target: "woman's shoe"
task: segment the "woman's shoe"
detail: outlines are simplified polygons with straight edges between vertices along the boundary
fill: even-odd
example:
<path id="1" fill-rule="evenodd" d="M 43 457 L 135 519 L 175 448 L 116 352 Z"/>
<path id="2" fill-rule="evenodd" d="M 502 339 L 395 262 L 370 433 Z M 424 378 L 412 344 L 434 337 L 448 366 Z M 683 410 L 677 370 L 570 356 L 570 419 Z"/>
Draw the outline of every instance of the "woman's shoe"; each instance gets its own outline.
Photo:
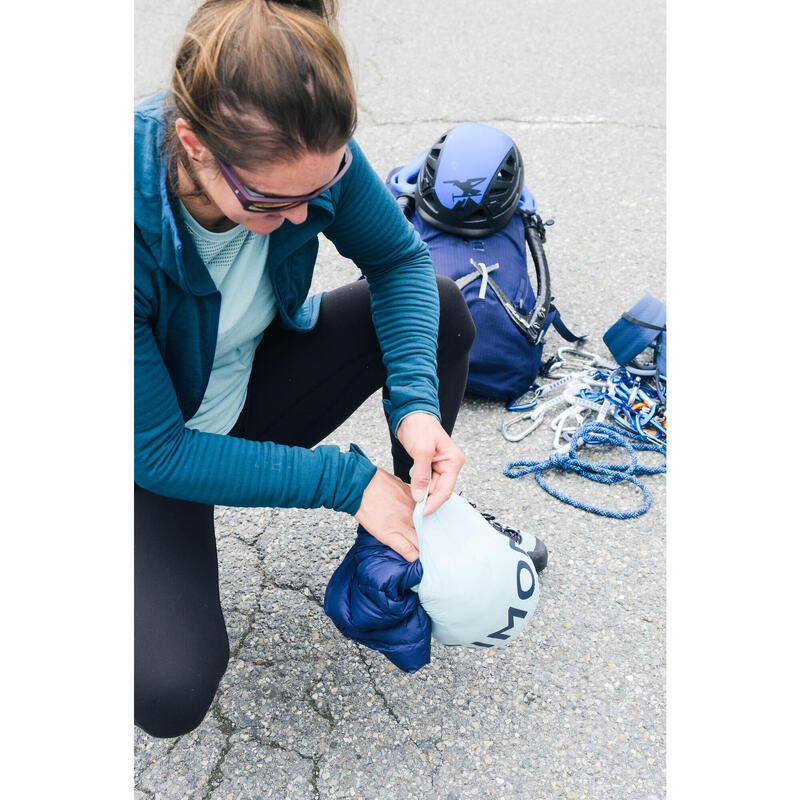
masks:
<path id="1" fill-rule="evenodd" d="M 532 551 L 527 551 L 532 560 L 535 569 L 538 575 L 546 568 L 548 561 L 548 552 L 544 542 L 531 534 L 523 534 L 526 544 L 532 541 L 536 543 Z"/>

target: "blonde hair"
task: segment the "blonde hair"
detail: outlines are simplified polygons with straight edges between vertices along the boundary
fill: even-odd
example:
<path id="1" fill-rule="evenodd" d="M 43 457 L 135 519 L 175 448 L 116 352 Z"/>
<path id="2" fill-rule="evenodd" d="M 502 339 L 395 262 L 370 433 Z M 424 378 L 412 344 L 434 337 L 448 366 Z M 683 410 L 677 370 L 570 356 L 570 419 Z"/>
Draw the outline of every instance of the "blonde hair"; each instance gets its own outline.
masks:
<path id="1" fill-rule="evenodd" d="M 179 161 L 195 183 L 197 194 L 202 194 L 185 151 L 176 134 L 174 121 L 179 117 L 185 118 L 203 145 L 221 161 L 247 169 L 275 161 L 292 161 L 303 151 L 327 154 L 343 146 L 354 132 L 357 121 L 357 109 L 352 76 L 343 46 L 330 26 L 335 23 L 335 2 L 321 0 L 283 4 L 261 0 L 207 0 L 190 19 L 174 63 L 165 111 L 167 126 L 165 145 L 169 160 L 170 187 L 177 194 L 176 166 Z"/>

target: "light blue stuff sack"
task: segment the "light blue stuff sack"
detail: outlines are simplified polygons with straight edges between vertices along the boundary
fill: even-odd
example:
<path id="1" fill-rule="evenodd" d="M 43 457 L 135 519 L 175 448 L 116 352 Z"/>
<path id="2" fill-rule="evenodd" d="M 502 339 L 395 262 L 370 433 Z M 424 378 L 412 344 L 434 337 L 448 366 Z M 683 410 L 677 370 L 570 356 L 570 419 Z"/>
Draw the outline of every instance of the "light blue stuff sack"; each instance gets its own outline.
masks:
<path id="1" fill-rule="evenodd" d="M 432 635 L 442 644 L 485 648 L 506 646 L 519 635 L 531 620 L 539 600 L 539 580 L 528 552 L 535 548 L 535 537 L 523 534 L 521 543 L 495 529 L 466 499 L 454 493 L 435 513 L 422 517 L 426 498 L 417 503 L 413 517 L 418 537 L 423 576 L 416 588 L 422 605 L 432 622 Z"/>

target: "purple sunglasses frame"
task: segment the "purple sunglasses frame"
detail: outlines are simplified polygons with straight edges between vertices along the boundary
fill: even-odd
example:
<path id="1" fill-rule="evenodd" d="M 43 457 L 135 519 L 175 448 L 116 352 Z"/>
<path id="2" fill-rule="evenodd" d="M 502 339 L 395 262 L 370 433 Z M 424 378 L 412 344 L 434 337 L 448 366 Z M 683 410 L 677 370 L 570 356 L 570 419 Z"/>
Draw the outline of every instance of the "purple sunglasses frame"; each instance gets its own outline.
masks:
<path id="1" fill-rule="evenodd" d="M 226 163 L 215 157 L 216 162 L 225 180 L 240 202 L 245 211 L 267 213 L 274 210 L 283 210 L 295 207 L 316 198 L 329 189 L 342 178 L 352 163 L 353 157 L 349 145 L 346 145 L 345 151 L 341 165 L 333 179 L 320 188 L 309 194 L 300 196 L 279 198 L 255 193 L 240 182 L 231 169 Z"/>

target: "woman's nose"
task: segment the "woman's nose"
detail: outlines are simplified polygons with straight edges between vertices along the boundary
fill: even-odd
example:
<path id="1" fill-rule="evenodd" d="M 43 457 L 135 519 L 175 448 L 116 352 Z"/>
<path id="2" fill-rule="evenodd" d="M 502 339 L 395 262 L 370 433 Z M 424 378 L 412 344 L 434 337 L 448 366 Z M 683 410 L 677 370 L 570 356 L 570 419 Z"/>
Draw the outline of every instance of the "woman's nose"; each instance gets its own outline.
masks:
<path id="1" fill-rule="evenodd" d="M 283 217 L 295 225 L 303 223 L 307 217 L 307 203 L 303 203 L 293 208 L 284 210 L 280 212 Z"/>

